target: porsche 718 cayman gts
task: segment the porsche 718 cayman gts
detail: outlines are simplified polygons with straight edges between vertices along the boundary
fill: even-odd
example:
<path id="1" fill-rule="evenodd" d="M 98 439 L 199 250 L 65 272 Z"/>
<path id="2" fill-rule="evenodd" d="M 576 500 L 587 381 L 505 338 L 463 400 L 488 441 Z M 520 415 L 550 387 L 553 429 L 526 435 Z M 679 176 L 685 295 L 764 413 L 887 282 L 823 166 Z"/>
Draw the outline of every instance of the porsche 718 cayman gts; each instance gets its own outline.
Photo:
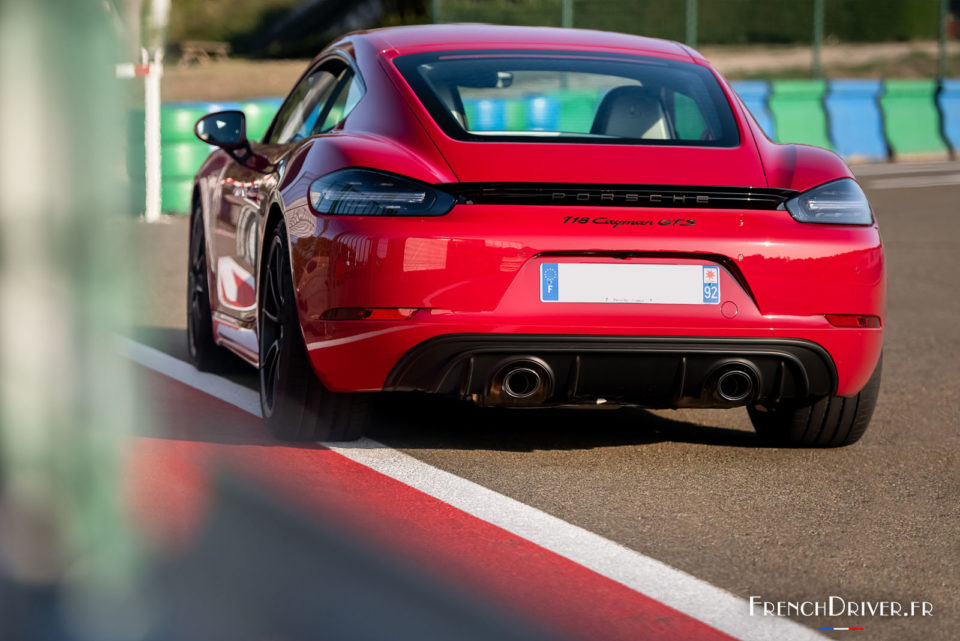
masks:
<path id="1" fill-rule="evenodd" d="M 700 54 L 679 43 L 618 34 L 562 29 L 453 25 L 394 28 L 349 34 L 318 54 L 284 102 L 261 142 L 247 141 L 242 112 L 213 113 L 197 122 L 197 136 L 221 148 L 210 156 L 196 176 L 191 218 L 188 331 L 190 352 L 199 369 L 212 369 L 226 347 L 258 367 L 264 421 L 279 439 L 346 440 L 361 436 L 376 391 L 417 391 L 456 397 L 484 406 L 527 408 L 554 406 L 746 407 L 759 434 L 784 445 L 837 446 L 857 441 L 868 425 L 878 394 L 886 297 L 883 251 L 877 224 L 863 192 L 842 160 L 825 149 L 769 141 L 729 86 Z"/>

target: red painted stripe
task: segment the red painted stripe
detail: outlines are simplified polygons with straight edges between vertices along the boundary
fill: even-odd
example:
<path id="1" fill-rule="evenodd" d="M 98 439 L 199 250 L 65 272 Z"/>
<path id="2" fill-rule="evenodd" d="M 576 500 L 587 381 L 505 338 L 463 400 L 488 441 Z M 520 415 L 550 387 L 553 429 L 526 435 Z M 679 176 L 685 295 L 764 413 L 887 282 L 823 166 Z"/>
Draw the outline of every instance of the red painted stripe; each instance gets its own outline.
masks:
<path id="1" fill-rule="evenodd" d="M 145 528 L 182 544 L 189 538 L 188 528 L 200 525 L 207 500 L 204 477 L 211 464 L 227 464 L 270 487 L 282 497 L 335 523 L 347 523 L 382 547 L 391 548 L 448 579 L 482 593 L 565 632 L 593 641 L 655 641 L 728 640 L 732 637 L 580 565 L 410 487 L 319 446 L 289 447 L 268 439 L 259 419 L 223 402 L 152 371 L 140 372 L 153 400 L 152 410 L 166 438 L 137 438 L 131 445 L 132 508 Z"/>

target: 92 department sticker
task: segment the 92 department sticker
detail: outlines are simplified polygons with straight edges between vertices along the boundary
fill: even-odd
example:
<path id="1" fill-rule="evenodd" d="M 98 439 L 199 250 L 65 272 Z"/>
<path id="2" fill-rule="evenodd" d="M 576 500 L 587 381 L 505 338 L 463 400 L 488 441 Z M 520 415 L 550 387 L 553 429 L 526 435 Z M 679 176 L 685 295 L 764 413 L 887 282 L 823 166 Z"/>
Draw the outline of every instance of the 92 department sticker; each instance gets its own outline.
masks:
<path id="1" fill-rule="evenodd" d="M 703 266 L 702 270 L 703 290 L 703 304 L 718 304 L 720 299 L 719 272 L 719 268 L 715 266 Z"/>

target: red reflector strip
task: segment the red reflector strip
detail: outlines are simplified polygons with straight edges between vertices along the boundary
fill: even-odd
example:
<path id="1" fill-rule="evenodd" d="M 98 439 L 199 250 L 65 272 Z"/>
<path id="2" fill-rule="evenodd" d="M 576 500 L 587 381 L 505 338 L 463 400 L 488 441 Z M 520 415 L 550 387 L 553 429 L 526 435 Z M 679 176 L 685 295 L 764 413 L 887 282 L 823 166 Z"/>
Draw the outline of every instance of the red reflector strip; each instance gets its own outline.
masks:
<path id="1" fill-rule="evenodd" d="M 406 320 L 412 317 L 420 308 L 335 308 L 326 311 L 322 316 L 322 320 L 332 321 L 351 320 Z"/>
<path id="2" fill-rule="evenodd" d="M 881 328 L 881 322 L 879 317 L 871 315 L 851 315 L 827 314 L 826 318 L 831 325 L 838 327 L 863 328 Z"/>

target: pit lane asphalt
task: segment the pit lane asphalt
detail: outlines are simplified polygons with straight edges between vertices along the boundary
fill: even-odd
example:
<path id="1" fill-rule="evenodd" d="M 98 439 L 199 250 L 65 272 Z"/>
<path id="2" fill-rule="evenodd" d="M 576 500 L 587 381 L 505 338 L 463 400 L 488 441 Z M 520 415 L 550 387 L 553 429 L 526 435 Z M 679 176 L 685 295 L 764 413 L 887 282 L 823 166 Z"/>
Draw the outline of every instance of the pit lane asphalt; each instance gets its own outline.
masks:
<path id="1" fill-rule="evenodd" d="M 960 622 L 960 296 L 960 163 L 867 166 L 857 171 L 879 218 L 888 261 L 889 303 L 881 394 L 871 426 L 860 444 L 834 450 L 794 450 L 762 447 L 757 443 L 744 410 L 485 412 L 457 403 L 402 399 L 390 404 L 370 436 L 426 462 L 541 509 L 746 598 L 756 595 L 768 601 L 822 601 L 834 594 L 850 601 L 928 601 L 934 605 L 933 617 L 795 618 L 811 627 L 865 626 L 865 638 L 953 640 Z M 160 224 L 128 223 L 131 245 L 138 259 L 137 277 L 148 294 L 135 303 L 133 338 L 187 361 L 184 334 L 187 227 L 185 219 L 172 219 Z M 255 374 L 241 365 L 232 379 L 254 388 Z"/>

